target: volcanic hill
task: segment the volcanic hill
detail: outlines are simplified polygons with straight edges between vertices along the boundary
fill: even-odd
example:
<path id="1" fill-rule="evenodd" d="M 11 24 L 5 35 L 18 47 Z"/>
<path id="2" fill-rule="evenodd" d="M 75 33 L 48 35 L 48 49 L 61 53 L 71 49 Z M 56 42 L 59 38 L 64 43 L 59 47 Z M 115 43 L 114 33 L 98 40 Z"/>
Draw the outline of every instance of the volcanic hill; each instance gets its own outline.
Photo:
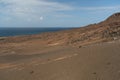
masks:
<path id="1" fill-rule="evenodd" d="M 69 30 L 53 32 L 50 32 L 34 35 L 17 36 L 11 37 L 1 37 L 0 40 L 0 80 L 120 80 L 120 13 L 115 13 L 104 21 L 97 24 L 92 24 L 87 26 Z"/>
<path id="2" fill-rule="evenodd" d="M 7 43 L 5 42 L 9 43 L 12 43 L 21 42 L 33 40 L 41 40 L 39 41 L 45 44 L 52 44 L 54 43 L 62 45 L 66 44 L 69 45 L 86 45 L 94 43 L 103 42 L 119 39 L 120 35 L 120 13 L 116 13 L 112 15 L 104 21 L 101 22 L 96 24 L 91 24 L 87 26 L 74 29 L 62 31 L 55 32 L 51 32 L 45 33 L 34 35 L 21 36 L 11 37 L 5 38 L 0 40 L 0 43 Z"/>

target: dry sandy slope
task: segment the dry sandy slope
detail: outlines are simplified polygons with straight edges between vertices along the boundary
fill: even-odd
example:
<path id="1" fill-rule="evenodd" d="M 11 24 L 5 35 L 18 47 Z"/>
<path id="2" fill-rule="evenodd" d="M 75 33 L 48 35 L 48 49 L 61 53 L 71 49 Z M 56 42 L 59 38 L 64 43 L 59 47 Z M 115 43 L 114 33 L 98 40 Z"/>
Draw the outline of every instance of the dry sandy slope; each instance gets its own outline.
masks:
<path id="1" fill-rule="evenodd" d="M 36 35 L 32 35 L 9 37 L 1 37 L 0 40 L 0 80 L 120 80 L 120 28 L 120 13 L 116 13 L 111 16 L 104 21 L 97 24 L 88 25 L 88 26 L 76 29 L 72 29 L 70 30 L 47 33 L 40 34 Z M 113 41 L 111 42 L 108 41 Z"/>
<path id="2" fill-rule="evenodd" d="M 34 49 L 31 48 L 31 51 L 24 51 L 24 48 L 20 50 L 16 50 L 17 53 L 13 52 L 13 54 L 7 54 L 11 51 L 6 52 L 6 55 L 3 55 L 1 51 L 0 52 L 0 80 L 119 80 L 120 78 L 120 41 L 114 41 L 116 42 L 104 43 L 91 45 L 80 48 L 67 46 L 56 46 L 58 45 L 51 46 L 39 47 L 34 53 Z M 15 48 L 11 47 L 13 48 L 9 50 L 15 50 Z M 31 52 L 31 54 L 27 54 Z M 18 43 L 17 46 L 18 48 Z"/>
<path id="3" fill-rule="evenodd" d="M 66 45 L 79 46 L 83 46 L 96 43 L 105 42 L 116 40 L 120 39 L 120 13 L 116 13 L 112 15 L 105 20 L 99 23 L 93 24 L 88 25 L 83 27 L 71 29 L 70 30 L 66 30 L 54 32 L 49 32 L 38 34 L 20 36 L 4 37 L 0 37 L 0 47 L 1 49 L 1 44 L 5 44 L 7 45 L 12 43 L 19 44 L 24 43 L 25 45 L 32 44 L 28 46 L 34 46 L 34 45 L 38 44 L 43 46 L 44 45 L 48 45 L 48 44 L 53 46 L 54 45 Z M 36 49 L 37 47 L 35 45 L 34 49 L 36 51 L 35 47 Z M 14 45 L 10 47 L 11 49 Z M 26 49 L 28 49 L 27 47 Z"/>

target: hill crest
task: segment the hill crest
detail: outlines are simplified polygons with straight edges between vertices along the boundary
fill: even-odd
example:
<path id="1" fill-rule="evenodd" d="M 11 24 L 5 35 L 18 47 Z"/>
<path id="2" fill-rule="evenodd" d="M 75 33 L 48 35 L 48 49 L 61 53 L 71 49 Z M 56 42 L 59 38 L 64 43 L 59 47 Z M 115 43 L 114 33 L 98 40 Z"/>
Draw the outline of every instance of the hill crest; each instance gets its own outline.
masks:
<path id="1" fill-rule="evenodd" d="M 39 40 L 39 42 L 46 44 L 54 44 L 54 43 L 62 45 L 86 45 L 95 43 L 104 42 L 115 40 L 119 39 L 120 35 L 120 13 L 116 13 L 114 14 L 109 17 L 104 21 L 101 22 L 97 24 L 94 24 L 83 27 L 78 28 L 69 30 L 54 32 L 39 34 L 35 35 L 23 36 L 10 37 L 0 40 L 0 43 L 13 43 L 20 42 Z"/>

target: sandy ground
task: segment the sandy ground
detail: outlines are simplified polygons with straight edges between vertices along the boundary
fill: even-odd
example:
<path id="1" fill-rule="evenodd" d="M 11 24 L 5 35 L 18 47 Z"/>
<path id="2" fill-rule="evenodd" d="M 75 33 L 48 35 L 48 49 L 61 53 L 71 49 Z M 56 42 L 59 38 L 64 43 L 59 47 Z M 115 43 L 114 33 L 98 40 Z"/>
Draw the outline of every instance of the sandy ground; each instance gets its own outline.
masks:
<path id="1" fill-rule="evenodd" d="M 15 43 L 8 44 L 4 44 L 0 46 L 0 80 L 119 80 L 120 78 L 120 41 L 114 41 L 112 42 L 102 43 L 86 46 L 82 46 L 81 48 L 77 47 L 67 46 L 63 46 L 57 45 L 58 43 L 53 44 L 49 45 L 41 45 L 37 43 L 38 42 L 31 44 L 27 44 L 31 42 L 26 43 L 14 44 Z"/>
<path id="2" fill-rule="evenodd" d="M 96 24 L 92 24 L 87 26 L 69 30 L 63 31 L 54 32 L 50 32 L 33 35 L 20 36 L 8 37 L 0 37 L 0 80 L 120 80 L 120 13 L 116 13 L 111 16 L 105 20 L 101 22 Z M 107 41 L 112 41 L 110 42 Z"/>

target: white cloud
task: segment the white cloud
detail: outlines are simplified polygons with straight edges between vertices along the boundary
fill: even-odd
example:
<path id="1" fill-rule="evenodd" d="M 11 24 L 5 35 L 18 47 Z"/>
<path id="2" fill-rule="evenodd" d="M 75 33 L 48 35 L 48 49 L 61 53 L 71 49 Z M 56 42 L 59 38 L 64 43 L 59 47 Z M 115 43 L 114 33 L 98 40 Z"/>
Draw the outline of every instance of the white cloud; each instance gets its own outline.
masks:
<path id="1" fill-rule="evenodd" d="M 99 7 L 79 7 L 78 10 L 91 10 L 89 11 L 94 10 L 115 10 L 120 9 L 120 6 L 101 6 Z"/>
<path id="2" fill-rule="evenodd" d="M 66 20 L 71 21 L 69 20 L 74 20 L 71 22 L 75 22 L 75 19 L 78 19 L 80 15 L 82 18 L 81 14 L 92 12 L 94 12 L 94 14 L 98 14 L 97 10 L 98 11 L 99 11 L 103 13 L 111 11 L 113 12 L 118 11 L 120 10 L 120 6 L 108 6 L 92 7 L 81 7 L 77 5 L 78 6 L 75 6 L 57 2 L 50 2 L 53 0 L 49 1 L 51 0 L 0 0 L 0 25 L 3 24 L 3 25 L 7 23 L 9 27 L 9 24 L 14 24 L 15 26 L 20 25 L 20 26 L 25 24 L 25 26 L 35 26 L 33 25 L 38 26 L 44 26 L 48 25 L 47 26 L 51 25 L 51 26 L 56 23 L 57 24 L 59 23 L 60 25 L 64 23 L 65 24 L 67 23 L 65 22 L 66 23 L 62 22 L 62 21 Z M 70 12 L 65 12 L 67 11 L 72 11 Z M 42 19 L 46 18 L 45 19 L 45 20 Z M 61 24 L 60 22 L 61 21 Z"/>
<path id="3" fill-rule="evenodd" d="M 54 12 L 56 15 L 60 15 L 60 12 L 59 14 L 55 13 L 58 11 L 63 11 L 74 10 L 78 11 L 76 10 L 89 10 L 87 11 L 96 10 L 111 10 L 120 9 L 120 6 L 113 6 L 103 7 L 105 6 L 99 7 L 74 7 L 66 4 L 55 2 L 51 2 L 47 0 L 0 0 L 0 3 L 3 4 L 4 4 L 4 6 L 0 6 L 0 13 L 8 15 L 10 15 L 12 18 L 13 16 L 19 18 L 24 18 L 24 19 L 28 17 L 29 18 L 31 17 L 32 18 L 34 17 L 39 18 L 39 16 L 44 16 L 49 15 L 51 14 L 52 16 Z M 70 15 L 68 14 L 63 14 L 63 12 L 61 15 Z"/>
<path id="4" fill-rule="evenodd" d="M 24 18 L 31 18 L 29 17 L 33 18 L 34 17 L 39 18 L 39 16 L 42 16 L 51 14 L 55 12 L 60 11 L 72 10 L 73 8 L 73 7 L 68 5 L 56 2 L 51 2 L 40 0 L 0 0 L 1 5 L 2 4 L 6 4 L 5 6 L 1 6 L 0 9 L 0 13 L 4 14 L 9 15 L 12 17 L 14 16 L 14 17 L 26 19 Z M 43 17 L 40 17 L 40 19 L 43 19 Z"/>
<path id="5" fill-rule="evenodd" d="M 40 18 L 41 22 L 43 20 L 43 16 L 41 16 Z"/>

